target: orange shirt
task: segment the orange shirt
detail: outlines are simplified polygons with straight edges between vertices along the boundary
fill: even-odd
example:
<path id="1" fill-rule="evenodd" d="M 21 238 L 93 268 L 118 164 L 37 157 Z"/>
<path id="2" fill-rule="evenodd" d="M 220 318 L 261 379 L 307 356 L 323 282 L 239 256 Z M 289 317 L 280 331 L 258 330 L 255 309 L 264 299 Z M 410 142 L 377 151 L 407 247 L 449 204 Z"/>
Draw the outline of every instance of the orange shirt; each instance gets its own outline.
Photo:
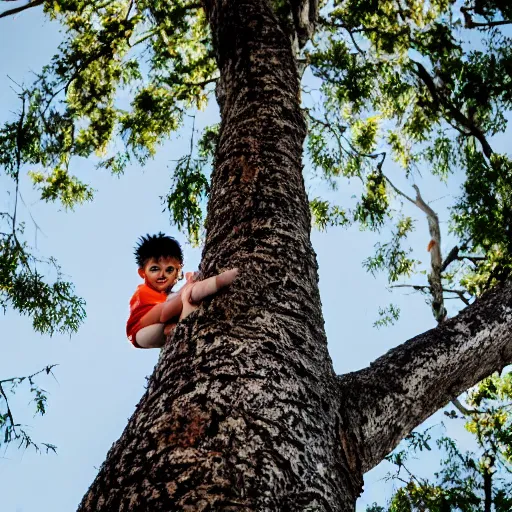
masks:
<path id="1" fill-rule="evenodd" d="M 126 330 L 128 339 L 135 347 L 140 348 L 135 340 L 136 333 L 142 328 L 140 325 L 140 321 L 144 315 L 150 311 L 155 305 L 165 302 L 167 298 L 167 294 L 164 292 L 159 292 L 151 288 L 145 284 L 140 284 L 137 288 L 130 301 L 130 315 L 127 323 Z"/>

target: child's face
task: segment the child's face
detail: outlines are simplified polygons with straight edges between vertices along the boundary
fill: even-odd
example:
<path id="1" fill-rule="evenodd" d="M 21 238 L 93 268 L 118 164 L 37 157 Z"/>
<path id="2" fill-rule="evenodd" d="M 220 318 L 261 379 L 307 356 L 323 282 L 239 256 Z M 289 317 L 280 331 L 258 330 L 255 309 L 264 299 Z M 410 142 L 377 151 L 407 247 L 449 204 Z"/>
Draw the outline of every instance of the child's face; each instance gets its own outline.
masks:
<path id="1" fill-rule="evenodd" d="M 175 258 L 171 257 L 164 257 L 157 260 L 154 258 L 150 259 L 143 267 L 138 269 L 139 274 L 150 287 L 160 292 L 170 289 L 175 284 L 181 266 L 179 261 Z"/>

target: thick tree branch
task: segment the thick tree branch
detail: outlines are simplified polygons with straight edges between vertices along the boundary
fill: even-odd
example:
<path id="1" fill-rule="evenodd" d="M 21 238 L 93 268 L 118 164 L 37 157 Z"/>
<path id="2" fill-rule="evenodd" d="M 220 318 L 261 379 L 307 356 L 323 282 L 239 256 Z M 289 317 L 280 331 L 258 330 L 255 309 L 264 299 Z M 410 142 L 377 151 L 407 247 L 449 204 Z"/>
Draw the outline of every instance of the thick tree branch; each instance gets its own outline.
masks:
<path id="1" fill-rule="evenodd" d="M 499 371 L 512 362 L 512 282 L 508 282 L 493 289 L 455 317 L 393 349 L 363 370 L 340 377 L 339 383 L 342 416 L 346 418 L 343 430 L 352 432 L 351 442 L 357 444 L 353 451 L 360 454 L 356 465 L 366 472 L 380 462 L 384 456 L 396 447 L 399 442 L 419 424 L 455 397 L 495 371 Z"/>
<path id="2" fill-rule="evenodd" d="M 445 259 L 441 267 L 441 272 L 444 272 L 452 262 L 457 261 L 469 260 L 476 266 L 478 262 L 487 260 L 486 256 L 463 255 L 459 253 L 464 250 L 468 247 L 464 244 L 463 247 L 454 246 Z"/>
<path id="3" fill-rule="evenodd" d="M 30 8 L 38 6 L 44 4 L 44 0 L 33 0 L 24 5 L 4 11 L 0 13 L 0 18 L 11 16 L 26 10 Z M 12 1 L 10 0 L 2 0 L 5 1 Z"/>

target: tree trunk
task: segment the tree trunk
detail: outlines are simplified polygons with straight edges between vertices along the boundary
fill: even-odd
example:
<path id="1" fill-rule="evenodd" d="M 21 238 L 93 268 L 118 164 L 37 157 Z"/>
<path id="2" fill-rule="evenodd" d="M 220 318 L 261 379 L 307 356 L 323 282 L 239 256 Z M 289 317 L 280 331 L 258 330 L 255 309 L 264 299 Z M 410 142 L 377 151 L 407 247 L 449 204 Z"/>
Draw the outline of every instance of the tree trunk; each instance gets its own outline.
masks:
<path id="1" fill-rule="evenodd" d="M 334 375 L 327 349 L 317 283 L 317 266 L 309 238 L 310 218 L 302 175 L 302 147 L 306 131 L 300 108 L 299 82 L 288 25 L 284 29 L 275 17 L 268 0 L 202 0 L 211 28 L 221 78 L 217 90 L 222 122 L 208 211 L 207 234 L 201 269 L 205 276 L 238 266 L 241 275 L 222 295 L 206 302 L 179 325 L 163 350 L 146 392 L 118 442 L 112 448 L 79 508 L 79 512 L 164 511 L 353 511 L 362 486 L 362 473 L 380 461 L 407 433 L 456 394 L 512 360 L 512 284 L 496 290 L 455 318 L 386 354 L 368 368 L 339 379 Z M 315 0 L 301 0 L 315 7 Z"/>
<path id="2" fill-rule="evenodd" d="M 290 41 L 266 0 L 220 0 L 205 2 L 222 77 L 217 92 L 221 108 L 222 124 L 208 212 L 207 235 L 201 270 L 207 276 L 227 268 L 238 267 L 242 274 L 227 292 L 202 307 L 182 323 L 163 351 L 146 393 L 119 441 L 115 444 L 80 507 L 80 511 L 240 510 L 249 511 L 351 510 L 361 487 L 360 475 L 351 478 L 339 444 L 335 377 L 327 350 L 317 282 L 317 266 L 310 240 L 310 218 L 302 174 L 301 156 L 306 127 L 300 108 L 298 75 Z"/>

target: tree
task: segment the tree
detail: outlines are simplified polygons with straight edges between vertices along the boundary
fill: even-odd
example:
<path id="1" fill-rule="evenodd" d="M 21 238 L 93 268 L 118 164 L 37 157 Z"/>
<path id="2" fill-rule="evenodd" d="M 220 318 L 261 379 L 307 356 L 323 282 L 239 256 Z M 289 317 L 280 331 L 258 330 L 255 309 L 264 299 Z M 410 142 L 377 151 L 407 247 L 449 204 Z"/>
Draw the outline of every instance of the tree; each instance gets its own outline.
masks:
<path id="1" fill-rule="evenodd" d="M 260 510 L 351 510 L 361 487 L 361 474 L 380 461 L 413 427 L 465 389 L 511 361 L 510 330 L 511 284 L 500 284 L 458 316 L 388 353 L 365 370 L 336 378 L 327 353 L 318 294 L 314 254 L 309 242 L 310 217 L 302 176 L 301 154 L 306 127 L 300 105 L 295 53 L 311 38 L 319 7 L 316 2 L 272 3 L 259 0 L 208 1 L 200 5 L 176 2 L 126 3 L 63 2 L 45 6 L 70 25 L 70 38 L 61 55 L 42 74 L 30 103 L 37 109 L 34 140 L 39 142 L 34 158 L 57 164 L 49 175 L 33 175 L 46 197 L 66 199 L 68 190 L 88 191 L 67 173 L 70 156 L 87 156 L 93 150 L 107 151 L 113 133 L 118 126 L 130 151 L 101 162 L 118 172 L 127 157 L 148 158 L 160 137 L 179 125 L 184 107 L 202 97 L 204 88 L 214 81 L 222 116 L 209 195 L 207 230 L 202 266 L 205 276 L 234 265 L 242 269 L 241 278 L 220 304 L 214 299 L 183 323 L 163 352 L 147 391 L 119 442 L 113 448 L 79 510 L 249 509 Z M 134 44 L 150 41 L 150 85 L 144 85 L 135 59 L 122 62 L 135 32 Z M 138 81 L 131 112 L 115 107 L 115 85 Z M 373 175 L 365 215 L 361 208 L 360 219 L 373 218 L 381 196 L 382 179 Z M 55 99 L 63 101 L 58 109 L 51 106 Z M 210 43 L 206 20 L 213 36 Z"/>

